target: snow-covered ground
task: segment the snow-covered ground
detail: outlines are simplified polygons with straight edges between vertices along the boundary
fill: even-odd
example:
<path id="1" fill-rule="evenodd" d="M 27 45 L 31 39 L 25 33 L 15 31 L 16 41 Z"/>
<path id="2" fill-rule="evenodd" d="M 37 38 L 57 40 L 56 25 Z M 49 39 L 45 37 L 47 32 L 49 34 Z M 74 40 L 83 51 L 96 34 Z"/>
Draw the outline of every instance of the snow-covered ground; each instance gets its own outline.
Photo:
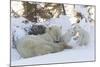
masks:
<path id="1" fill-rule="evenodd" d="M 13 60 L 11 64 L 12 66 L 17 65 L 26 65 L 39 64 L 45 64 L 58 63 L 62 63 L 67 62 L 65 63 L 69 62 L 73 62 L 84 61 L 93 61 L 94 59 L 94 47 L 93 46 L 89 47 L 89 46 L 84 48 L 70 49 L 65 49 L 64 51 L 52 54 L 49 54 L 41 56 L 31 58 L 25 59 L 21 59 L 14 61 Z"/>
<path id="2" fill-rule="evenodd" d="M 71 49 L 66 49 L 63 51 L 55 53 L 48 54 L 40 56 L 30 58 L 26 58 L 26 59 L 21 57 L 18 53 L 16 49 L 11 47 L 11 66 L 26 65 L 42 64 L 60 63 L 74 62 L 85 61 L 91 61 L 95 60 L 95 43 L 96 45 L 95 40 L 95 26 L 92 26 L 89 21 L 86 24 L 84 17 L 80 22 L 80 26 L 89 33 L 90 37 L 90 40 L 88 45 L 86 46 L 80 46 L 75 42 L 72 40 L 70 43 L 72 47 L 73 45 L 73 48 Z M 20 38 L 26 35 L 27 35 L 27 33 L 24 29 L 24 28 L 28 30 L 31 26 L 34 23 L 29 22 L 28 24 L 20 23 L 25 20 L 26 20 L 25 18 L 21 17 L 17 18 L 11 17 L 11 35 L 12 33 L 15 37 L 15 40 Z M 67 29 L 71 28 L 72 23 L 71 22 L 69 19 L 71 18 L 67 16 L 60 16 L 59 18 L 51 19 L 47 21 L 44 23 L 38 23 L 36 24 L 41 24 L 46 26 L 50 26 L 55 25 L 62 26 L 62 34 L 64 34 L 67 30 Z M 80 12 L 85 12 L 83 13 L 85 16 L 86 12 L 87 11 L 82 11 L 85 10 L 85 9 L 82 10 L 83 7 L 81 8 L 76 6 L 77 9 L 75 10 L 78 10 Z"/>

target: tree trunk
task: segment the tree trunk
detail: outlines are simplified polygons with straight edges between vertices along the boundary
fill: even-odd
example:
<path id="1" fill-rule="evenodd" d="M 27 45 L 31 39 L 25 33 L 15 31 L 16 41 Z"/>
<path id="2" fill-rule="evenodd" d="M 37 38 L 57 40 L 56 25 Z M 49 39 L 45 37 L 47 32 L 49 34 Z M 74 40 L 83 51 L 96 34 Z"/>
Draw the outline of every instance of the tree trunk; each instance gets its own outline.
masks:
<path id="1" fill-rule="evenodd" d="M 66 15 L 66 10 L 65 12 L 64 4 L 62 4 L 63 14 L 64 15 Z"/>

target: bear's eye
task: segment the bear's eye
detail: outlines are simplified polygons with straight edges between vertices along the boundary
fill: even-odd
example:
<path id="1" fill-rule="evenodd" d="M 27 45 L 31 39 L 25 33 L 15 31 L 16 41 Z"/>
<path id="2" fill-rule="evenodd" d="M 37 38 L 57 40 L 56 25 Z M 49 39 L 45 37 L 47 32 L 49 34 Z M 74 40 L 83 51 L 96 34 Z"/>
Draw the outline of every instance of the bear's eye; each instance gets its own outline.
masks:
<path id="1" fill-rule="evenodd" d="M 72 31 L 72 35 L 75 35 L 76 32 L 74 31 Z"/>
<path id="2" fill-rule="evenodd" d="M 51 28 L 50 26 L 49 30 L 53 29 Z"/>
<path id="3" fill-rule="evenodd" d="M 73 30 L 72 33 L 73 34 L 74 34 Z"/>

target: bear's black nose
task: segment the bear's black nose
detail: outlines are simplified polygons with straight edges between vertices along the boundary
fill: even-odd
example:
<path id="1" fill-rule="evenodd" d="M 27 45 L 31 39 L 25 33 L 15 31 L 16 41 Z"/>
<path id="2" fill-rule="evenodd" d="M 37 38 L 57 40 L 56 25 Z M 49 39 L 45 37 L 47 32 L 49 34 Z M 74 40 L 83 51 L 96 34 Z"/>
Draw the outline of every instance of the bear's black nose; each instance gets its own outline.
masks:
<path id="1" fill-rule="evenodd" d="M 54 43 L 59 43 L 59 41 L 54 41 Z"/>

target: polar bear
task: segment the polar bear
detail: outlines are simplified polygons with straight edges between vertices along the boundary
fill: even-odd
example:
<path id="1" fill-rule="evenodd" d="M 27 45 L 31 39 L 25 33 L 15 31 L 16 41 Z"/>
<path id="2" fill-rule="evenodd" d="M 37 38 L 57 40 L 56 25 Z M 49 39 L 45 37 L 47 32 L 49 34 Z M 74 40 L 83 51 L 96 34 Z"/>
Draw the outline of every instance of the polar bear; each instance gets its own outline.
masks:
<path id="1" fill-rule="evenodd" d="M 17 41 L 17 43 L 16 48 L 19 53 L 23 58 L 27 58 L 36 56 L 45 55 L 45 54 L 58 52 L 63 50 L 67 47 L 64 42 L 61 42 L 61 28 L 57 26 L 52 26 L 46 29 L 46 33 L 42 35 L 32 36 L 34 35 L 27 35 L 24 37 L 23 37 Z"/>
<path id="2" fill-rule="evenodd" d="M 77 24 L 75 24 L 73 28 L 74 30 L 75 31 L 79 34 L 73 39 L 77 39 L 77 43 L 81 46 L 86 45 L 89 43 L 90 39 L 89 33 L 80 26 Z"/>
<path id="3" fill-rule="evenodd" d="M 72 37 L 76 35 L 77 32 L 72 28 L 69 28 L 66 32 L 62 37 L 62 38 L 64 41 L 64 42 L 68 43 L 71 39 Z"/>
<path id="4" fill-rule="evenodd" d="M 75 36 L 77 32 L 72 28 L 69 28 L 62 37 L 63 42 L 69 46 L 69 48 L 72 48 L 72 44 L 71 46 L 70 42 L 71 41 L 73 36 Z"/>

